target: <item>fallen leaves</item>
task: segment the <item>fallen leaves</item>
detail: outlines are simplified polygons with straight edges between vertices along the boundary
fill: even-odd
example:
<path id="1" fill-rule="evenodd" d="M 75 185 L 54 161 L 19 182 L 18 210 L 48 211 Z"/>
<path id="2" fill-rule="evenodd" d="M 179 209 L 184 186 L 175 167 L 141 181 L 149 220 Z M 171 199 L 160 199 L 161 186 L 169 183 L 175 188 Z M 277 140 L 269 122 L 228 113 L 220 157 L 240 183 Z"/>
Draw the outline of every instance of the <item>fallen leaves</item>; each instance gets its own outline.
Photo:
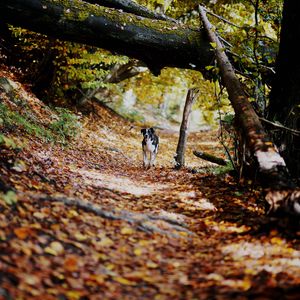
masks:
<path id="1" fill-rule="evenodd" d="M 60 242 L 54 241 L 55 242 L 51 242 L 49 246 L 47 246 L 44 250 L 45 253 L 50 254 L 56 256 L 64 253 L 64 248 L 62 244 Z"/>
<path id="2" fill-rule="evenodd" d="M 102 120 L 87 115 L 82 117 L 85 124 L 79 139 L 65 148 L 24 137 L 24 148 L 12 162 L 12 168 L 6 168 L 5 164 L 0 165 L 3 177 L 17 191 L 0 194 L 0 298 L 5 293 L 5 299 L 115 299 L 207 299 L 212 298 L 231 299 L 233 294 L 246 298 L 261 287 L 275 289 L 278 300 L 300 284 L 299 240 L 284 237 L 278 230 L 258 236 L 250 233 L 252 229 L 256 229 L 264 209 L 257 199 L 259 192 L 243 190 L 229 175 L 223 178 L 204 174 L 191 174 L 187 168 L 177 172 L 170 168 L 173 153 L 177 143 L 177 133 L 161 132 L 161 147 L 156 168 L 146 171 L 141 167 L 140 137 L 137 128 L 129 129 L 131 125 L 117 119 L 101 108 L 95 105 Z M 190 133 L 189 147 L 219 150 L 211 132 Z M 201 166 L 188 148 L 186 160 L 189 166 Z M 80 200 L 84 205 L 75 205 L 76 201 L 63 204 L 62 198 Z M 38 113 L 42 116 L 47 112 L 43 109 Z M 87 210 L 88 204 L 95 208 Z M 264 291 L 259 295 L 264 299 Z M 35 98 L 29 99 L 34 104 Z M 47 196 L 53 201 L 46 201 Z"/>
<path id="3" fill-rule="evenodd" d="M 13 231 L 14 233 L 19 239 L 24 240 L 30 235 L 31 235 L 33 231 L 32 228 L 28 227 L 21 227 L 19 228 L 15 228 Z"/>

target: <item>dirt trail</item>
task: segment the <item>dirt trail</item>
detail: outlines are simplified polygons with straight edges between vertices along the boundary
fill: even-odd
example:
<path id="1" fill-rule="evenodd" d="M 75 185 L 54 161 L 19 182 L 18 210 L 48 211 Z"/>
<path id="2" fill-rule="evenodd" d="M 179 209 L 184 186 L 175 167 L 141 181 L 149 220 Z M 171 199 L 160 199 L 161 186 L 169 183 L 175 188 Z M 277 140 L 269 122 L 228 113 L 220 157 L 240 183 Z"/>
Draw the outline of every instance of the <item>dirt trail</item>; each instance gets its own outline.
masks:
<path id="1" fill-rule="evenodd" d="M 26 164 L 23 170 L 12 170 L 2 164 L 2 174 L 17 191 L 18 201 L 16 205 L 10 205 L 0 202 L 0 299 L 205 299 L 300 299 L 300 245 L 297 239 L 300 233 L 274 229 L 266 220 L 263 205 L 259 197 L 259 191 L 240 186 L 229 175 L 215 176 L 208 172 L 211 165 L 192 156 L 192 149 L 207 150 L 218 155 L 223 155 L 214 131 L 190 134 L 186 160 L 189 168 L 178 171 L 173 170 L 172 163 L 178 135 L 174 133 L 160 131 L 160 149 L 156 168 L 147 171 L 142 168 L 142 161 L 140 128 L 124 122 L 98 107 L 96 113 L 84 114 L 81 121 L 84 125 L 80 137 L 66 148 L 47 144 L 33 138 L 26 138 L 26 148 L 16 155 Z M 195 174 L 190 170 L 202 167 L 203 173 Z"/>

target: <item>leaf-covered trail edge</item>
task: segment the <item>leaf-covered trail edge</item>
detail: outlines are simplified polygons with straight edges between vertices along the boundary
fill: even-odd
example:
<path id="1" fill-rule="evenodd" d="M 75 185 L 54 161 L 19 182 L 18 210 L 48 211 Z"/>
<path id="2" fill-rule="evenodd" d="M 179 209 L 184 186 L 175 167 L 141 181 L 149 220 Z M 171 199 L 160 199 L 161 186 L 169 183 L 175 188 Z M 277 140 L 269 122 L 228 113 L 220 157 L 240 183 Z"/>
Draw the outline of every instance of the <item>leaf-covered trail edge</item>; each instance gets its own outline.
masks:
<path id="1" fill-rule="evenodd" d="M 22 135 L 23 147 L 21 151 L 1 149 L 1 178 L 16 191 L 17 201 L 13 206 L 0 199 L 0 299 L 221 299 L 267 299 L 276 297 L 282 299 L 298 299 L 300 292 L 300 261 L 299 232 L 280 231 L 269 226 L 269 221 L 264 215 L 264 208 L 259 191 L 238 185 L 230 175 L 216 176 L 208 172 L 193 174 L 190 169 L 194 167 L 210 170 L 212 164 L 201 161 L 192 155 L 193 150 L 203 150 L 222 156 L 223 151 L 218 143 L 216 132 L 202 132 L 190 134 L 186 156 L 188 168 L 178 171 L 172 168 L 178 135 L 174 132 L 159 130 L 160 148 L 156 167 L 147 171 L 142 168 L 142 161 L 140 128 L 124 121 L 94 103 L 79 114 L 82 129 L 79 136 L 67 146 L 62 146 L 46 143 L 17 129 L 14 135 Z M 37 116 L 46 120 L 50 113 L 42 102 L 30 95 L 19 86 L 20 96 L 27 100 Z M 6 96 L 2 93 L 3 101 L 9 101 Z"/>

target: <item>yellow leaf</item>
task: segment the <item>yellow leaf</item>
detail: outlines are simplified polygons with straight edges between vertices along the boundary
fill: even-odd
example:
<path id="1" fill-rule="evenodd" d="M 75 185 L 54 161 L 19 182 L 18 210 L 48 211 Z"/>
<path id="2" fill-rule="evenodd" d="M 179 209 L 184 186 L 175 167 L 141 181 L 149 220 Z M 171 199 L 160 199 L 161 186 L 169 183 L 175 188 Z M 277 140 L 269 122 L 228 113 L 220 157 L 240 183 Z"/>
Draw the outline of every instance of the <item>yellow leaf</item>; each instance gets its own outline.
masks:
<path id="1" fill-rule="evenodd" d="M 217 45 L 216 43 L 212 42 L 209 44 L 213 47 L 212 48 L 216 49 Z"/>
<path id="2" fill-rule="evenodd" d="M 42 228 L 40 223 L 32 223 L 31 225 L 30 223 L 30 228 L 37 229 L 41 229 Z"/>
<path id="3" fill-rule="evenodd" d="M 108 246 L 112 246 L 114 243 L 111 239 L 107 237 L 103 237 L 102 239 L 101 237 L 101 240 L 97 242 L 97 245 L 99 245 L 103 247 Z"/>
<path id="4" fill-rule="evenodd" d="M 207 275 L 207 279 L 209 280 L 222 281 L 224 280 L 224 277 L 222 275 L 215 273 L 211 273 Z"/>
<path id="5" fill-rule="evenodd" d="M 40 212 L 35 212 L 33 215 L 34 217 L 39 219 L 43 219 L 47 217 L 44 213 Z"/>
<path id="6" fill-rule="evenodd" d="M 157 264 L 153 262 L 150 261 L 146 263 L 146 266 L 149 268 L 154 269 L 158 267 L 158 264 Z"/>
<path id="7" fill-rule="evenodd" d="M 130 227 L 125 227 L 121 229 L 121 234 L 126 235 L 130 235 L 134 233 L 134 230 Z"/>
<path id="8" fill-rule="evenodd" d="M 134 254 L 137 256 L 139 256 L 143 253 L 143 249 L 141 248 L 135 248 L 134 250 Z"/>
<path id="9" fill-rule="evenodd" d="M 114 269 L 115 267 L 116 266 L 110 263 L 108 264 L 107 265 L 106 263 L 105 268 L 110 271 Z"/>
<path id="10" fill-rule="evenodd" d="M 94 281 L 98 284 L 103 284 L 105 281 L 105 275 L 95 274 L 91 274 L 89 278 L 89 280 Z"/>
<path id="11" fill-rule="evenodd" d="M 87 236 L 84 235 L 79 232 L 78 232 L 74 234 L 74 237 L 79 241 L 83 241 L 87 239 Z"/>
<path id="12" fill-rule="evenodd" d="M 281 245 L 285 243 L 286 242 L 282 239 L 278 237 L 273 237 L 272 239 L 271 237 L 271 242 L 272 244 Z"/>
<path id="13" fill-rule="evenodd" d="M 54 256 L 57 256 L 57 252 L 49 247 L 46 247 L 44 250 L 45 253 L 50 254 Z"/>
<path id="14" fill-rule="evenodd" d="M 252 284 L 251 280 L 247 279 L 246 279 L 242 281 L 241 288 L 246 291 L 247 290 L 249 290 L 250 289 Z"/>
<path id="15" fill-rule="evenodd" d="M 150 244 L 150 241 L 146 240 L 141 240 L 137 243 L 139 243 L 139 245 L 144 246 L 146 246 Z"/>
<path id="16" fill-rule="evenodd" d="M 97 259 L 104 260 L 108 260 L 109 258 L 106 254 L 102 253 L 99 253 L 96 255 Z"/>
<path id="17" fill-rule="evenodd" d="M 31 256 L 32 254 L 32 250 L 30 248 L 26 247 L 22 247 L 22 252 L 27 256 Z"/>
<path id="18" fill-rule="evenodd" d="M 43 250 L 45 251 L 43 252 L 56 256 L 63 253 L 64 252 L 64 248 L 62 244 L 60 242 L 54 241 L 55 242 L 51 242 L 51 244 Z"/>
<path id="19" fill-rule="evenodd" d="M 126 279 L 127 278 L 119 277 L 113 277 L 114 280 L 119 283 L 124 285 L 128 285 L 132 286 L 137 284 L 131 281 Z"/>
<path id="20" fill-rule="evenodd" d="M 70 218 L 77 217 L 79 215 L 77 211 L 73 210 L 69 210 L 71 211 L 68 211 L 68 217 Z"/>
<path id="21" fill-rule="evenodd" d="M 66 291 L 67 298 L 71 300 L 75 300 L 79 299 L 83 296 L 83 292 L 79 291 L 68 291 L 67 293 Z"/>

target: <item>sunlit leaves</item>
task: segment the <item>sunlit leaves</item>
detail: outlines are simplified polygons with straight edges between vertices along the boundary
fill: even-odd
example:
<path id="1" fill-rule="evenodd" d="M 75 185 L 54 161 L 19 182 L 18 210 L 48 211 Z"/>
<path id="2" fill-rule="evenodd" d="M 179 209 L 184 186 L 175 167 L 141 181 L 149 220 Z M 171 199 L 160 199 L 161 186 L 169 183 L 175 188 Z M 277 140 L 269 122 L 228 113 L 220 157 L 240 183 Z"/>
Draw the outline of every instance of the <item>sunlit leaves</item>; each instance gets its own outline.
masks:
<path id="1" fill-rule="evenodd" d="M 17 203 L 18 199 L 18 198 L 15 192 L 13 191 L 9 191 L 6 193 L 0 193 L 0 201 L 4 201 L 7 205 L 13 205 Z"/>
<path id="2" fill-rule="evenodd" d="M 13 34 L 18 40 L 16 46 L 22 53 L 19 63 L 26 65 L 27 71 L 26 75 L 29 81 L 32 79 L 29 74 L 31 73 L 37 76 L 45 67 L 43 64 L 46 61 L 51 61 L 51 64 L 46 67 L 52 69 L 54 66 L 53 74 L 49 73 L 48 78 L 50 86 L 46 87 L 52 92 L 44 91 L 52 98 L 56 97 L 60 98 L 64 98 L 67 92 L 71 99 L 72 93 L 75 98 L 81 96 L 79 90 L 85 91 L 91 89 L 105 88 L 110 85 L 104 82 L 106 77 L 109 73 L 110 68 L 116 64 L 124 64 L 128 62 L 128 57 L 124 56 L 113 55 L 108 51 L 89 46 L 73 43 L 50 39 L 43 35 L 34 33 L 20 28 L 10 27 Z"/>

